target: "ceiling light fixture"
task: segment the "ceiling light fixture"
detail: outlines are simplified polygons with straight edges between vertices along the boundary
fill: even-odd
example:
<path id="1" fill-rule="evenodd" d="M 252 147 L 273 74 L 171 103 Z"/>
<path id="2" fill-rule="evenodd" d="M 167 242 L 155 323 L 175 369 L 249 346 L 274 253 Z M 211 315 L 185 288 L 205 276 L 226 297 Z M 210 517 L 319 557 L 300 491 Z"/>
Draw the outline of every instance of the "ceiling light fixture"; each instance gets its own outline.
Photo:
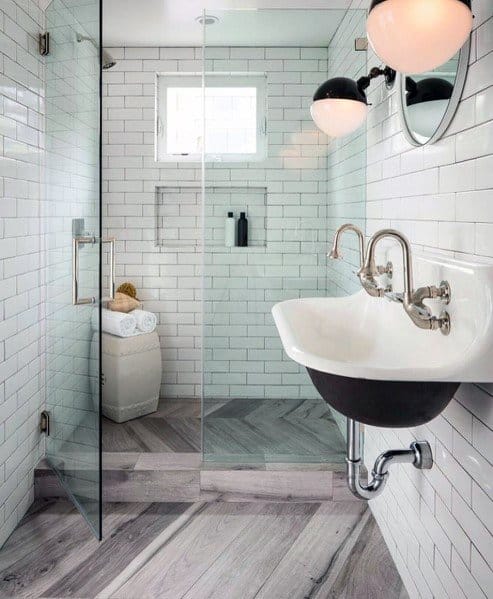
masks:
<path id="1" fill-rule="evenodd" d="M 432 70 L 443 64 L 453 57 L 465 43 L 472 30 L 473 18 L 471 7 L 471 0 L 372 0 L 367 21 L 368 39 L 375 52 L 382 61 L 397 71 L 410 74 L 421 73 Z"/>
<path id="2" fill-rule="evenodd" d="M 213 15 L 200 15 L 195 19 L 199 24 L 204 25 L 211 25 L 215 24 L 219 22 L 219 18 Z"/>
<path id="3" fill-rule="evenodd" d="M 389 88 L 394 84 L 396 74 L 394 70 L 388 67 L 383 68 L 373 67 L 367 76 L 362 77 L 356 81 L 345 77 L 338 77 L 330 79 L 324 83 L 316 90 L 310 110 L 312 118 L 318 128 L 331 137 L 342 137 L 355 131 L 363 124 L 367 116 L 368 108 L 368 103 L 365 91 L 369 86 L 372 80 L 383 75 Z"/>

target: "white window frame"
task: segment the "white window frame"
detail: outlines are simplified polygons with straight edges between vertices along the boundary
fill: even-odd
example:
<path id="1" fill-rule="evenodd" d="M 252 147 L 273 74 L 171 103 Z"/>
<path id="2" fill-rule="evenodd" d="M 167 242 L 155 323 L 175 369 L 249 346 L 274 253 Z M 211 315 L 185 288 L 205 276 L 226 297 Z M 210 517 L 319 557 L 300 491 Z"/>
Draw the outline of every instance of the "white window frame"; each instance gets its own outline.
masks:
<path id="1" fill-rule="evenodd" d="M 212 73 L 205 73 L 205 87 L 256 87 L 257 107 L 256 113 L 257 121 L 257 144 L 256 153 L 240 154 L 205 154 L 204 158 L 206 162 L 259 162 L 267 159 L 267 78 L 266 73 L 252 72 L 216 72 Z M 202 87 L 203 73 L 188 73 L 166 72 L 164 73 L 156 73 L 155 94 L 155 161 L 159 163 L 180 162 L 186 162 L 201 163 L 203 158 L 202 152 L 191 154 L 168 154 L 160 149 L 160 142 L 164 145 L 166 141 L 166 124 L 164 118 L 166 114 L 167 92 L 168 87 Z M 205 97 L 202 93 L 202 101 L 205 102 Z"/>

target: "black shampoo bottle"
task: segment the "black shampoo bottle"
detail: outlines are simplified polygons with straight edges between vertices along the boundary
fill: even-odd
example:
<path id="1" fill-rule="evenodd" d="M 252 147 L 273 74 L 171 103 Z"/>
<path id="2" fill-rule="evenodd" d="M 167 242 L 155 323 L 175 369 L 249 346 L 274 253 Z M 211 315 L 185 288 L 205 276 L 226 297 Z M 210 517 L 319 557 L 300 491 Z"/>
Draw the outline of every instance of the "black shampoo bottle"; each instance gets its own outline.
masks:
<path id="1" fill-rule="evenodd" d="M 248 221 L 246 217 L 246 213 L 241 211 L 240 216 L 237 225 L 237 246 L 242 247 L 248 246 Z"/>

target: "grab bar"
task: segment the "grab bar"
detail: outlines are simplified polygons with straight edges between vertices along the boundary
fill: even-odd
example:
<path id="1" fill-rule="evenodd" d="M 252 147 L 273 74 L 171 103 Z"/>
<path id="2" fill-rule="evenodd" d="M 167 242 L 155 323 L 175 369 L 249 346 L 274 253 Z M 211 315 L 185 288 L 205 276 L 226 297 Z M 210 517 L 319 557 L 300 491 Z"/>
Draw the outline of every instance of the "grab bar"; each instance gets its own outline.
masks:
<path id="1" fill-rule="evenodd" d="M 109 299 L 114 299 L 115 295 L 115 238 L 99 239 L 94 236 L 78 236 L 73 238 L 72 247 L 72 305 L 82 305 L 95 304 L 96 300 L 95 296 L 82 298 L 78 297 L 79 289 L 79 256 L 80 246 L 88 244 L 94 245 L 99 242 L 102 244 L 106 243 L 110 244 L 110 274 L 109 278 L 110 282 L 110 292 Z"/>

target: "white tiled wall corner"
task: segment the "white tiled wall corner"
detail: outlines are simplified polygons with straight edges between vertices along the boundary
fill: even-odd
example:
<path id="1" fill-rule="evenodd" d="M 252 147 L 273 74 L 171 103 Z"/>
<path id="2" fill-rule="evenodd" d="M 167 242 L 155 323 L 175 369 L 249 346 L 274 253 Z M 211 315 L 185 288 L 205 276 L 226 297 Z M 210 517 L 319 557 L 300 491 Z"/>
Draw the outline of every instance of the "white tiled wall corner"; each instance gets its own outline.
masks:
<path id="1" fill-rule="evenodd" d="M 364 230 L 366 214 L 366 173 L 367 169 L 366 148 L 366 138 L 364 128 L 345 138 L 331 140 L 329 145 L 328 166 L 327 227 L 329 244 L 333 240 L 336 228 L 345 223 L 352 222 Z M 345 16 L 329 45 L 328 66 L 328 77 L 344 76 L 356 79 L 366 74 L 367 70 L 366 52 L 354 52 L 354 40 L 365 35 L 366 10 L 351 10 Z M 341 238 L 342 260 L 329 260 L 327 265 L 328 271 L 327 283 L 329 295 L 344 295 L 357 290 L 357 281 L 353 275 L 359 264 L 359 245 L 355 235 L 349 232 Z"/>
<path id="2" fill-rule="evenodd" d="M 467 384 L 460 387 L 455 398 L 444 413 L 426 426 L 407 430 L 386 430 L 366 427 L 365 449 L 368 468 L 380 452 L 390 447 L 407 446 L 412 439 L 421 438 L 429 441 L 434 451 L 435 466 L 427 473 L 404 466 L 394 468 L 385 493 L 370 504 L 412 599 L 421 597 L 483 599 L 493 596 L 493 442 L 493 387 Z M 445 251 L 459 257 L 478 256 L 483 260 L 493 260 L 491 234 L 493 227 L 493 112 L 491 108 L 493 92 L 493 5 L 490 0 L 474 0 L 475 27 L 470 65 L 464 96 L 457 114 L 445 137 L 434 145 L 415 149 L 406 142 L 398 122 L 396 89 L 389 94 L 382 85 L 372 85 L 369 98 L 372 104 L 368 121 L 368 161 L 367 234 L 389 225 L 408 234 L 415 248 Z M 378 59 L 371 55 L 369 61 L 379 65 Z"/>
<path id="3" fill-rule="evenodd" d="M 206 248 L 206 328 L 205 347 L 207 395 L 216 397 L 303 398 L 313 397 L 315 392 L 305 372 L 284 355 L 270 312 L 274 302 L 301 294 L 324 294 L 326 283 L 326 182 L 327 139 L 316 130 L 308 114 L 314 89 L 327 75 L 327 48 L 221 48 L 206 49 L 206 70 L 267 72 L 269 156 L 263 163 L 207 164 L 206 179 L 208 185 L 239 188 L 247 186 L 267 189 L 265 239 L 259 235 L 259 247 L 226 249 L 216 245 Z M 154 207 L 156 185 L 177 186 L 200 184 L 200 164 L 155 163 L 154 158 L 154 72 L 201 72 L 201 48 L 112 48 L 111 52 L 117 60 L 116 67 L 104 73 L 104 164 L 103 223 L 107 234 L 117 237 L 117 283 L 131 279 L 136 285 L 145 308 L 158 313 L 163 363 L 162 396 L 167 397 L 200 397 L 201 369 L 201 248 L 192 243 L 187 247 L 156 247 Z M 206 204 L 212 201 L 214 194 L 206 195 Z M 252 211 L 251 227 L 257 224 Z"/>
<path id="4" fill-rule="evenodd" d="M 343 224 L 349 222 L 356 224 L 364 231 L 366 214 L 366 177 L 367 167 L 366 148 L 367 142 L 364 128 L 344 138 L 330 140 L 327 164 L 328 190 L 327 197 L 327 250 L 332 242 L 337 228 Z M 367 70 L 366 52 L 354 52 L 354 39 L 365 36 L 366 10 L 352 10 L 347 12 L 336 33 L 331 40 L 328 49 L 328 78 L 344 75 L 356 79 L 366 74 Z M 360 258 L 358 241 L 354 233 L 347 233 L 341 239 L 341 260 L 327 260 L 327 295 L 340 296 L 355 292 L 358 288 L 358 282 L 354 274 L 358 267 Z M 333 415 L 342 434 L 346 435 L 346 419 L 335 411 Z"/>
<path id="5" fill-rule="evenodd" d="M 37 0 L 10 0 L 0 4 L 0 407 L 0 547 L 33 501 L 33 470 L 44 450 L 38 430 L 40 410 L 44 404 L 44 334 L 43 245 L 41 214 L 41 171 L 44 142 L 44 64 L 38 52 L 38 33 L 43 29 L 44 15 Z"/>

